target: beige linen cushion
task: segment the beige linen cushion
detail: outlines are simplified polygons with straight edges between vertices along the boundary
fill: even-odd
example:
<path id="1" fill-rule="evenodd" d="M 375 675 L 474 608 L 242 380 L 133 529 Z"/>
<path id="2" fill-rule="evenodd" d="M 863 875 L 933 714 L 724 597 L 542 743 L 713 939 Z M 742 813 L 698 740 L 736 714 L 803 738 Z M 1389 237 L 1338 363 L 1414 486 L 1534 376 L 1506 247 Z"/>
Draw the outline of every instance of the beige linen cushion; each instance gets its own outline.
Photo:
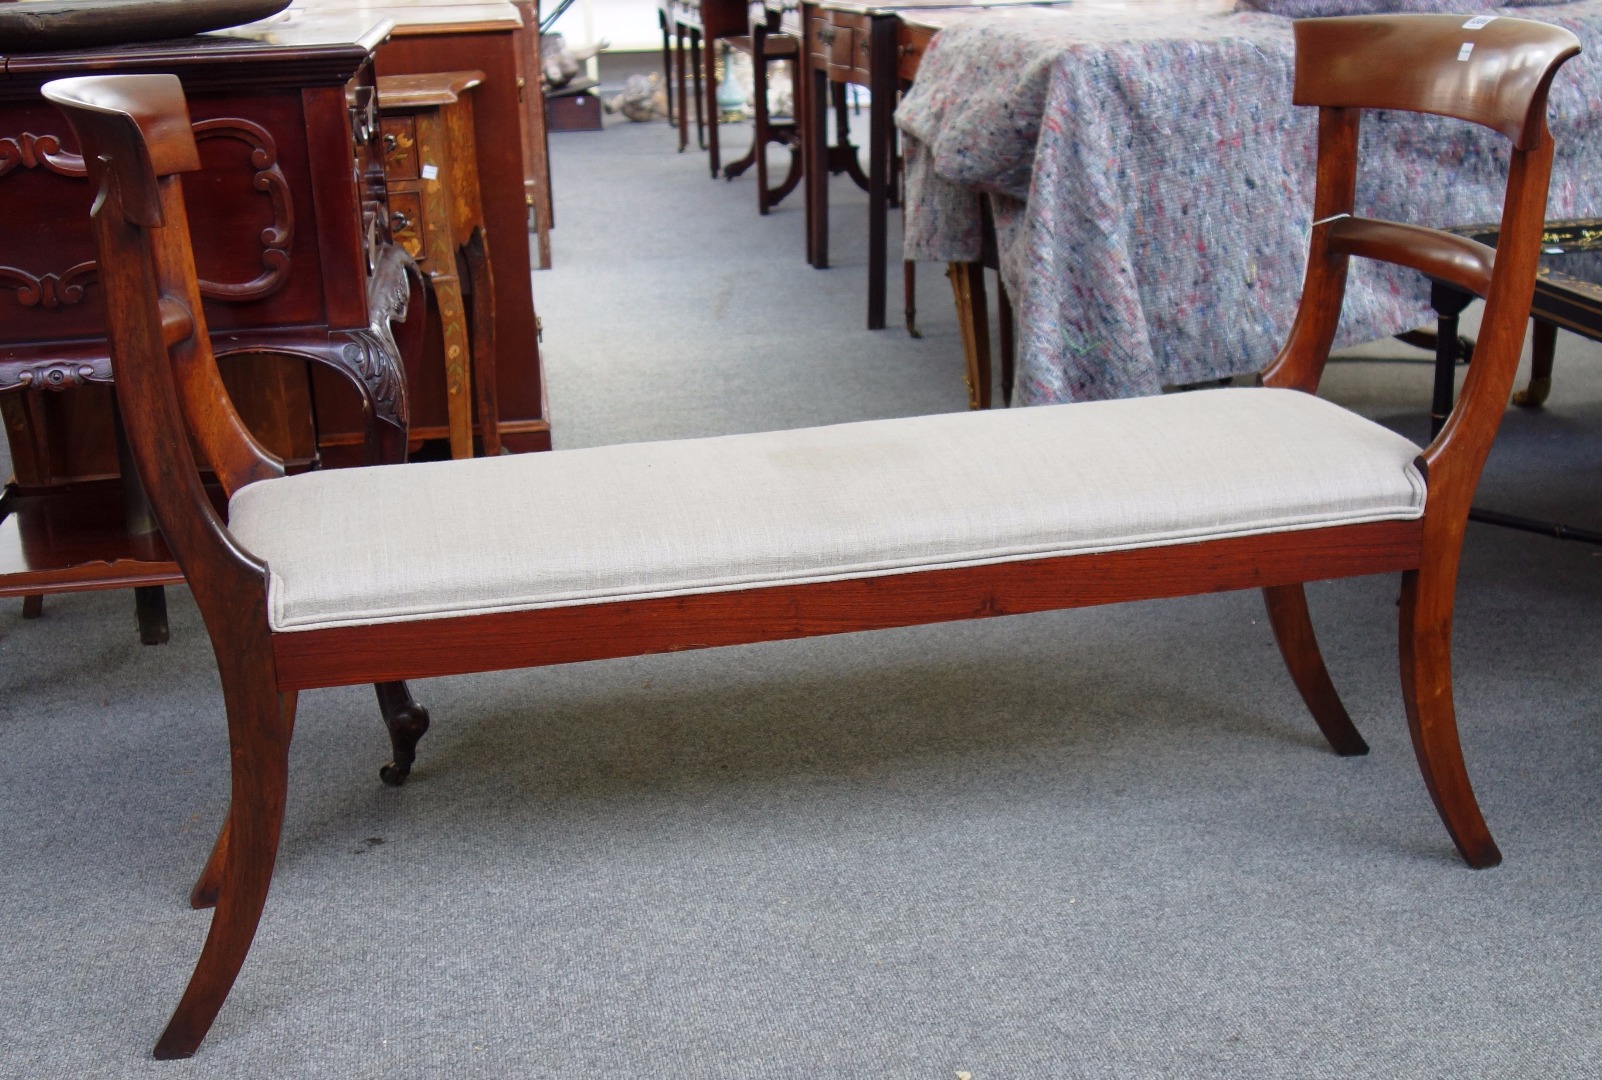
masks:
<path id="1" fill-rule="evenodd" d="M 1140 399 L 886 420 L 807 429 L 412 465 L 323 471 L 255 484 L 237 493 L 230 505 L 231 530 L 269 569 L 269 618 L 275 630 L 296 630 L 742 589 L 1120 549 L 1422 515 L 1425 491 L 1410 441 L 1325 401 L 1295 391 L 1226 389 Z"/>

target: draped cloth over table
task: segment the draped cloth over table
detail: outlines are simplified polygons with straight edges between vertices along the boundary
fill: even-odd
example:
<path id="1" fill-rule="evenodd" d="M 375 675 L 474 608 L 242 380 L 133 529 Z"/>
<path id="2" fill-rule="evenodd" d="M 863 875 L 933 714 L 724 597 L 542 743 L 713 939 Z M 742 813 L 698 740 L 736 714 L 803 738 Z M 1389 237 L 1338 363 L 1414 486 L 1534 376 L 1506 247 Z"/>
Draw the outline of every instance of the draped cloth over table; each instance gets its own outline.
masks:
<path id="1" fill-rule="evenodd" d="M 906 255 L 923 261 L 977 260 L 981 194 L 992 197 L 1003 275 L 1018 319 L 1015 403 L 1032 404 L 1153 394 L 1168 386 L 1258 371 L 1267 364 L 1288 333 L 1301 288 L 1312 203 L 1317 111 L 1292 107 L 1293 42 L 1290 19 L 1230 8 L 1231 0 L 1083 0 L 1063 7 L 1001 10 L 952 18 L 936 36 L 896 117 L 907 153 Z M 1507 156 L 1499 136 L 1455 121 L 1372 113 L 1365 116 L 1357 212 L 1438 226 L 1496 220 Z M 1587 51 L 1558 76 L 1551 92 L 1550 124 L 1557 146 L 1547 218 L 1595 216 L 1602 208 L 1602 0 L 1483 10 L 1567 26 Z M 1382 273 L 1357 260 L 1338 343 L 1373 339 L 1430 321 L 1427 282 L 1411 272 Z"/>

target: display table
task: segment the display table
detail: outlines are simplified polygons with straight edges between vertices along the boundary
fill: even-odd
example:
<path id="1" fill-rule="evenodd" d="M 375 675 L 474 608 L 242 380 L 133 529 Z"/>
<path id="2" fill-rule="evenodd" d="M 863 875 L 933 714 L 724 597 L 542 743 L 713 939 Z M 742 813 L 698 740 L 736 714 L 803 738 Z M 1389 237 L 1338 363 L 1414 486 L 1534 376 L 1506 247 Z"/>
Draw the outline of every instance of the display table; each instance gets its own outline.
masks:
<path id="1" fill-rule="evenodd" d="M 934 39 L 897 114 L 907 153 L 906 249 L 910 258 L 950 261 L 980 258 L 980 197 L 994 206 L 1001 274 L 1014 300 L 1018 323 L 1014 401 L 1027 404 L 1136 395 L 1262 369 L 1285 338 L 1300 290 L 1310 216 L 1315 116 L 1291 105 L 1291 20 L 1252 12 L 1231 13 L 1232 0 L 1079 2 L 1064 7 L 956 17 Z M 1492 218 L 1500 190 L 1495 137 L 1440 120 L 1404 138 L 1384 115 L 1365 119 L 1365 139 L 1390 147 L 1361 178 L 1358 205 L 1376 216 L 1438 224 L 1467 223 Z M 1559 75 L 1551 93 L 1551 125 L 1557 148 L 1548 217 L 1590 217 L 1602 210 L 1597 161 L 1602 152 L 1602 84 L 1594 64 L 1576 63 Z M 1415 275 L 1382 275 L 1363 265 L 1353 274 L 1341 341 L 1371 340 L 1428 321 L 1428 287 Z M 1586 0 L 1566 6 L 1506 8 L 1503 14 L 1558 24 L 1575 31 L 1592 55 L 1602 46 L 1602 1 Z"/>
<path id="2" fill-rule="evenodd" d="M 868 246 L 867 329 L 882 329 L 886 321 L 888 264 L 888 209 L 896 203 L 892 117 L 899 93 L 918 73 L 923 46 L 947 13 L 960 11 L 981 19 L 995 10 L 1050 3 L 1055 0 L 802 0 L 801 15 L 805 34 L 803 47 L 808 71 L 803 139 L 807 150 L 807 227 L 809 263 L 823 269 L 829 265 L 828 176 L 842 167 L 868 191 Z M 827 146 L 827 106 L 832 97 L 841 101 L 845 85 L 864 86 L 870 93 L 869 163 L 865 178 L 856 170 L 855 153 L 842 126 L 834 149 Z M 906 276 L 905 307 L 908 329 L 914 332 L 911 270 Z M 920 28 L 909 34 L 909 24 Z M 841 162 L 842 152 L 851 159 Z"/>

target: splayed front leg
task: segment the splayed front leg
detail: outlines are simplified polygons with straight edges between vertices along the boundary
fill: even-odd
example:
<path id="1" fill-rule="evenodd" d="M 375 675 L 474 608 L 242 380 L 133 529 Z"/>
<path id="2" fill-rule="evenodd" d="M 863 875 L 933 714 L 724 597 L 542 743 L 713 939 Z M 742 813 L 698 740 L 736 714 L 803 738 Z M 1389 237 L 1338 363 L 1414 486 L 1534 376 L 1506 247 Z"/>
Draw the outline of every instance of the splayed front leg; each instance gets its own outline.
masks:
<path id="1" fill-rule="evenodd" d="M 1414 749 L 1426 786 L 1443 822 L 1463 858 L 1475 869 L 1498 865 L 1502 857 L 1483 818 L 1467 773 L 1456 724 L 1452 690 L 1450 644 L 1455 564 L 1445 568 L 1427 563 L 1423 570 L 1404 573 L 1400 612 L 1400 655 L 1403 692 Z"/>
<path id="2" fill-rule="evenodd" d="M 229 705 L 233 781 L 229 816 L 196 893 L 208 886 L 216 906 L 207 940 L 182 998 L 153 1053 L 157 1059 L 190 1058 L 204 1038 L 233 985 L 254 938 L 270 884 L 281 831 L 287 786 L 288 751 L 297 695 L 242 687 L 232 693 L 225 676 L 225 694 Z"/>

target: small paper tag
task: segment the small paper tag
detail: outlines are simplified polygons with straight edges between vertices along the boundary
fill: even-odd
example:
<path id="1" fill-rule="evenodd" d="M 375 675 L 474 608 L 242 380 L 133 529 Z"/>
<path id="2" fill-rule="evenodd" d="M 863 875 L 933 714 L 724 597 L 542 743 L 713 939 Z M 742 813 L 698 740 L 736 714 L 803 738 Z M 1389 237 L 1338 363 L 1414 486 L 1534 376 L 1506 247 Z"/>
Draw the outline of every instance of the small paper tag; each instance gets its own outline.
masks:
<path id="1" fill-rule="evenodd" d="M 1457 58 L 1458 61 L 1467 61 L 1470 57 L 1474 47 L 1474 43 L 1468 42 L 1461 45 Z"/>
<path id="2" fill-rule="evenodd" d="M 439 170 L 437 166 L 433 164 L 424 164 L 421 169 L 421 178 L 426 181 L 431 181 L 437 178 L 439 174 Z M 1464 55 L 1460 55 L 1460 59 L 1466 58 Z M 1471 48 L 1471 46 L 1465 46 L 1465 48 Z"/>
<path id="3" fill-rule="evenodd" d="M 1462 28 L 1468 30 L 1476 30 L 1484 27 L 1497 18 L 1496 16 L 1484 15 L 1471 18 L 1464 23 Z"/>

